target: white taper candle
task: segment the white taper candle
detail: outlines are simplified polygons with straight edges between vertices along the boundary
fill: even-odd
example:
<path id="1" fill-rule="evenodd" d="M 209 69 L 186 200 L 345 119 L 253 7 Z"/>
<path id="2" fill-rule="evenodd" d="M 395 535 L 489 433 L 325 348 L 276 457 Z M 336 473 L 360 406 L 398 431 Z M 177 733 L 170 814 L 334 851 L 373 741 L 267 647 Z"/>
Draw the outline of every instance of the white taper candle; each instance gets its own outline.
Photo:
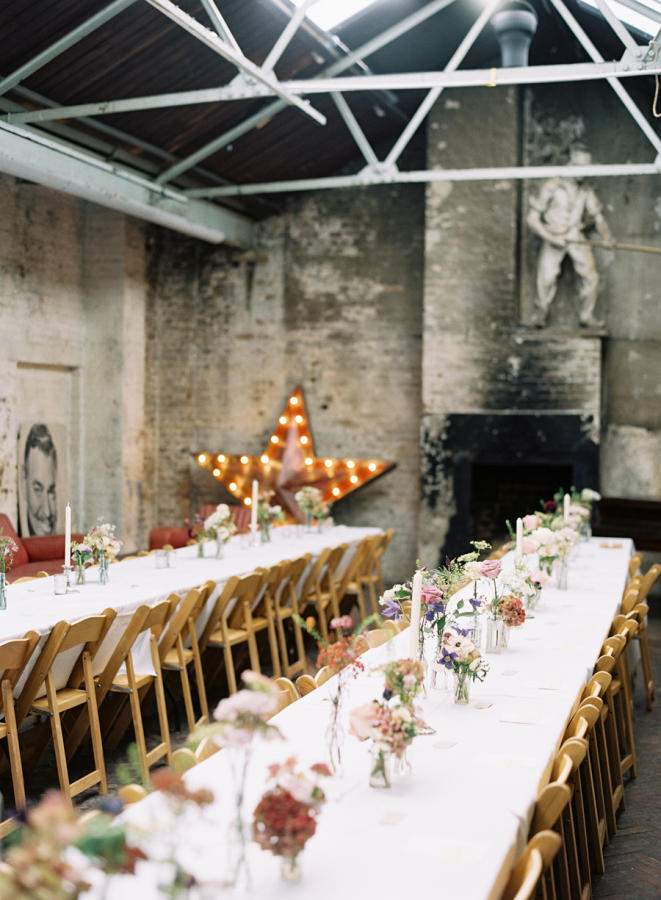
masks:
<path id="1" fill-rule="evenodd" d="M 71 558 L 71 508 L 70 503 L 67 503 L 65 510 L 65 566 L 70 566 Z"/>
<path id="2" fill-rule="evenodd" d="M 409 657 L 417 661 L 419 653 L 419 636 L 421 612 L 421 599 L 422 573 L 417 570 L 413 578 L 412 591 L 412 602 L 410 618 L 411 623 L 410 627 L 409 650 Z"/>
<path id="3" fill-rule="evenodd" d="M 516 539 L 515 558 L 516 562 L 520 562 L 522 557 L 522 547 L 523 527 L 521 518 L 517 518 L 516 523 Z"/>
<path id="4" fill-rule="evenodd" d="M 563 518 L 564 522 L 567 522 L 569 518 L 569 514 L 570 498 L 569 494 L 565 493 L 563 500 Z"/>
<path id="5" fill-rule="evenodd" d="M 254 535 L 257 531 L 257 523 L 258 501 L 258 481 L 253 478 L 252 485 L 251 519 L 250 526 L 250 530 Z"/>

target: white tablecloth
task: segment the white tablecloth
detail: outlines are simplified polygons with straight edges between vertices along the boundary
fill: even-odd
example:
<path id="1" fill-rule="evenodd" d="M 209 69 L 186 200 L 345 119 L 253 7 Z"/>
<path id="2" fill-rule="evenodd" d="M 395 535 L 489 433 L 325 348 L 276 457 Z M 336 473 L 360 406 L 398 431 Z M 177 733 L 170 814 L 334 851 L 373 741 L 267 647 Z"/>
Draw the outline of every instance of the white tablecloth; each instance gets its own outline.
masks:
<path id="1" fill-rule="evenodd" d="M 413 773 L 396 781 L 388 791 L 368 787 L 368 746 L 347 735 L 344 746 L 345 775 L 329 786 L 330 802 L 322 809 L 318 830 L 302 854 L 303 880 L 298 886 L 282 882 L 277 859 L 254 844 L 249 847 L 254 896 L 267 900 L 305 899 L 334 900 L 341 894 L 385 898 L 439 895 L 475 900 L 499 897 L 513 862 L 524 844 L 538 789 L 548 777 L 550 765 L 578 693 L 587 680 L 620 601 L 633 543 L 625 539 L 608 548 L 594 538 L 570 564 L 568 591 L 545 589 L 541 605 L 521 628 L 512 629 L 509 650 L 488 658 L 492 668 L 485 682 L 473 686 L 470 706 L 455 706 L 451 693 L 434 692 L 421 703 L 424 718 L 436 729 L 436 734 L 417 738 L 408 752 Z M 227 750 L 194 767 L 186 776 L 189 786 L 211 788 L 218 798 L 212 809 L 186 817 L 176 828 L 163 811 L 164 799 L 155 794 L 126 811 L 127 820 L 150 831 L 157 846 L 175 845 L 182 862 L 209 879 L 222 878 L 224 838 L 233 802 Z M 275 719 L 287 741 L 255 744 L 244 809 L 250 813 L 263 792 L 267 764 L 295 754 L 302 764 L 326 760 L 325 732 L 329 714 L 328 687 L 324 686 L 284 710 Z M 344 711 L 380 696 L 383 676 L 373 671 L 352 682 Z M 386 660 L 408 655 L 408 632 L 404 632 L 388 643 L 364 655 L 371 671 Z M 112 900 L 133 889 L 145 900 L 158 897 L 147 871 L 128 882 L 121 878 L 108 895 Z M 200 897 L 220 896 L 211 888 Z"/>
<path id="2" fill-rule="evenodd" d="M 380 532 L 379 528 L 336 526 L 320 532 L 297 536 L 294 529 L 272 529 L 273 541 L 253 547 L 247 546 L 243 536 L 234 536 L 225 547 L 223 559 L 215 559 L 215 544 L 209 543 L 205 548 L 207 557 L 199 559 L 195 545 L 174 551 L 175 568 L 157 568 L 155 555 L 119 562 L 109 567 L 110 582 L 105 585 L 98 584 L 98 568 L 87 569 L 87 584 L 73 588 L 67 595 L 54 595 L 54 579 L 50 577 L 8 586 L 8 608 L 0 613 L 0 642 L 18 638 L 33 629 L 42 635 L 38 653 L 52 627 L 60 620 L 75 621 L 113 607 L 118 614 L 94 660 L 94 670 L 97 675 L 102 671 L 117 641 L 124 631 L 132 615 L 141 604 L 154 605 L 174 592 L 182 596 L 189 590 L 209 580 L 216 581 L 216 588 L 207 605 L 207 619 L 217 595 L 231 576 L 247 574 L 257 567 L 268 566 L 309 553 L 315 557 L 326 547 L 347 543 L 354 546 L 366 535 Z M 56 687 L 63 687 L 71 671 L 72 659 L 79 652 L 75 648 L 60 658 L 56 667 Z M 147 640 L 136 648 L 136 672 L 152 672 Z M 29 666 L 14 690 L 17 697 L 29 672 Z M 198 623 L 201 629 L 206 621 L 203 615 Z"/>

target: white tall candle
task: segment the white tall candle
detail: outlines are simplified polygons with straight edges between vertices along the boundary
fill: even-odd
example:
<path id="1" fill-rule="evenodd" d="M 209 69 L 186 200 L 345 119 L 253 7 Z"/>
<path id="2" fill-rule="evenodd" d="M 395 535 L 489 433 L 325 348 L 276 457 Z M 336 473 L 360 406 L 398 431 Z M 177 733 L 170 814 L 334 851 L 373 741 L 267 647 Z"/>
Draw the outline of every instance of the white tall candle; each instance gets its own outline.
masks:
<path id="1" fill-rule="evenodd" d="M 517 518 L 516 523 L 516 540 L 515 559 L 518 563 L 522 557 L 522 539 L 523 535 L 522 533 L 523 529 L 522 520 L 521 518 Z"/>
<path id="2" fill-rule="evenodd" d="M 255 534 L 257 530 L 258 493 L 258 481 L 253 478 L 252 485 L 252 492 L 251 515 L 250 529 L 253 534 Z"/>
<path id="3" fill-rule="evenodd" d="M 421 612 L 421 599 L 422 573 L 418 570 L 414 575 L 412 587 L 412 602 L 410 620 L 411 618 L 410 632 L 409 657 L 417 661 L 419 652 L 419 635 Z"/>
<path id="4" fill-rule="evenodd" d="M 65 510 L 65 565 L 70 567 L 71 557 L 71 508 L 70 503 L 67 503 Z"/>
<path id="5" fill-rule="evenodd" d="M 569 518 L 569 514 L 570 498 L 569 494 L 565 493 L 563 501 L 563 519 L 566 523 Z"/>

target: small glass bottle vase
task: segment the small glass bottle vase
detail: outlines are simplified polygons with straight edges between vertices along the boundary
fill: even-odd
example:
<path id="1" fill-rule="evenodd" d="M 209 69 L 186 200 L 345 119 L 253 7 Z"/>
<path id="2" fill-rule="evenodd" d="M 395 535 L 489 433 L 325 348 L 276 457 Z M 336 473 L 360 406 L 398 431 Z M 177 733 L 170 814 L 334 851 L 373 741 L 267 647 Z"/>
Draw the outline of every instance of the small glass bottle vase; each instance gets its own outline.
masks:
<path id="1" fill-rule="evenodd" d="M 300 865 L 298 861 L 298 856 L 286 856 L 281 858 L 281 876 L 284 881 L 293 882 L 298 882 L 301 880 L 302 872 Z"/>
<path id="2" fill-rule="evenodd" d="M 80 563 L 75 565 L 76 581 L 76 585 L 84 585 L 86 576 L 85 573 L 85 568 L 84 564 Z"/>
<path id="3" fill-rule="evenodd" d="M 109 582 L 108 559 L 108 554 L 101 550 L 98 557 L 99 573 L 99 584 L 105 585 Z"/>
<path id="4" fill-rule="evenodd" d="M 197 558 L 203 558 L 204 556 L 204 541 L 198 538 L 197 543 Z"/>
<path id="5" fill-rule="evenodd" d="M 467 672 L 454 672 L 454 702 L 457 704 L 468 704 L 470 701 L 470 687 L 472 679 L 470 677 Z"/>
<path id="6" fill-rule="evenodd" d="M 376 788 L 389 788 L 391 785 L 391 754 L 384 750 L 372 744 L 370 751 L 370 765 L 369 786 Z"/>
<path id="7" fill-rule="evenodd" d="M 6 573 L 3 569 L 0 573 L 0 610 L 7 610 L 7 596 Z"/>
<path id="8" fill-rule="evenodd" d="M 492 654 L 500 653 L 502 644 L 501 637 L 501 632 L 503 625 L 502 619 L 498 617 L 496 618 L 489 616 L 487 619 L 485 652 Z"/>
<path id="9" fill-rule="evenodd" d="M 270 542 L 271 538 L 270 531 L 270 525 L 267 521 L 262 521 L 260 533 L 261 543 L 265 543 Z"/>
<path id="10" fill-rule="evenodd" d="M 215 558 L 218 559 L 222 559 L 224 555 L 224 542 L 220 539 L 216 539 L 215 543 L 216 547 Z"/>
<path id="11" fill-rule="evenodd" d="M 568 589 L 568 562 L 566 557 L 560 557 L 556 563 L 555 575 L 556 577 L 556 589 L 564 591 Z"/>

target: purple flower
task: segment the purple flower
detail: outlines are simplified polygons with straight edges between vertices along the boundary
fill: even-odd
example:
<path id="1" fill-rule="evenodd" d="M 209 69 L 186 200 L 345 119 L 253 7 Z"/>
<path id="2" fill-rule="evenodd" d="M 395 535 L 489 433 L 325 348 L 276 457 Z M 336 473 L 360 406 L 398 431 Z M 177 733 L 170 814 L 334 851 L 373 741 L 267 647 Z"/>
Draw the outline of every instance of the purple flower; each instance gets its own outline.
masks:
<path id="1" fill-rule="evenodd" d="M 383 616 L 387 618 L 393 618 L 399 621 L 402 617 L 401 605 L 397 601 L 390 599 L 381 600 L 382 609 L 381 611 Z"/>
<path id="2" fill-rule="evenodd" d="M 449 669 L 453 669 L 453 660 L 457 658 L 458 654 L 453 651 L 448 651 L 446 647 L 442 647 L 441 652 L 441 657 L 436 661 L 441 665 Z"/>
<path id="3" fill-rule="evenodd" d="M 431 604 L 427 606 L 425 613 L 425 619 L 429 622 L 433 622 L 437 614 L 441 615 L 445 612 L 445 608 L 442 602 L 438 601 Z"/>
<path id="4" fill-rule="evenodd" d="M 481 607 L 483 602 L 482 599 L 475 597 L 471 597 L 470 599 L 470 603 L 472 606 L 474 610 L 476 610 L 480 607 Z"/>

